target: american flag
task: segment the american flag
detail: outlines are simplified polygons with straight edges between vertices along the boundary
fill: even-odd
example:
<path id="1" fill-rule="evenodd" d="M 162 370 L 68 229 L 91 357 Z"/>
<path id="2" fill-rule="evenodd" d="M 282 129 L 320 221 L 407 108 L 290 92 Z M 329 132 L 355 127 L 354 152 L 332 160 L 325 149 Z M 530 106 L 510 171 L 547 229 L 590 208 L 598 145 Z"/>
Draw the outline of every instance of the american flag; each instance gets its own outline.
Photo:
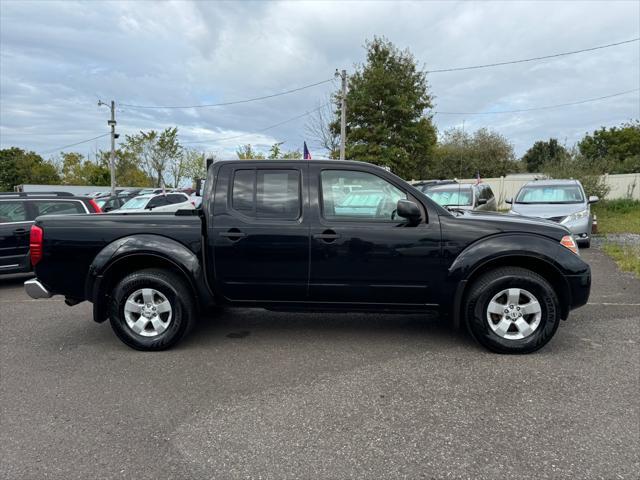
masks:
<path id="1" fill-rule="evenodd" d="M 311 160 L 312 158 L 311 154 L 307 146 L 306 141 L 304 143 L 304 150 L 303 148 L 304 154 L 303 159 L 307 160 Z"/>

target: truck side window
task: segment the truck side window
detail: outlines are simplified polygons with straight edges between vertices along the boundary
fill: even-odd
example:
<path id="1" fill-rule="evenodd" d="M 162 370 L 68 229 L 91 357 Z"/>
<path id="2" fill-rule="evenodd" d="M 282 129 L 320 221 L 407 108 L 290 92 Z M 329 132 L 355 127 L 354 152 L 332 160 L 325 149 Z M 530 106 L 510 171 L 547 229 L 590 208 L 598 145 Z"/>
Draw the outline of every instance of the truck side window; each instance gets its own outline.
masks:
<path id="1" fill-rule="evenodd" d="M 375 221 L 385 221 L 394 220 L 397 200 L 407 198 L 405 193 L 385 180 L 373 174 L 365 172 L 341 170 L 326 170 L 321 172 L 323 216 L 328 219 L 363 219 Z"/>
<path id="2" fill-rule="evenodd" d="M 277 218 L 293 220 L 297 219 L 300 215 L 300 187 L 299 172 L 296 170 L 257 170 L 257 218 Z"/>
<path id="3" fill-rule="evenodd" d="M 27 220 L 25 207 L 24 202 L 19 200 L 17 201 L 4 201 L 0 202 L 0 223 L 22 222 Z"/>
<path id="4" fill-rule="evenodd" d="M 238 170 L 234 172 L 232 192 L 232 208 L 235 210 L 248 215 L 252 215 L 254 211 L 254 198 L 255 170 Z"/>
<path id="5" fill-rule="evenodd" d="M 293 220 L 299 219 L 301 198 L 300 189 L 300 175 L 298 170 L 256 169 L 258 170 L 236 170 L 233 179 L 231 202 L 233 209 L 246 215 L 258 218 L 267 218 Z"/>

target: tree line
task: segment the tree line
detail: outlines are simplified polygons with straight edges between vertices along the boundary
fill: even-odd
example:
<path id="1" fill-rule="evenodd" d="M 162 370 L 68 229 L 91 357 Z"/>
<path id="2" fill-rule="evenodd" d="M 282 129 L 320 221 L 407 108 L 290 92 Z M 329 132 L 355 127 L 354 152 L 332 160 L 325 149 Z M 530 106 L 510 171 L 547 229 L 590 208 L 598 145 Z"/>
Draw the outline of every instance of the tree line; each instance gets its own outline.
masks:
<path id="1" fill-rule="evenodd" d="M 640 172 L 640 122 L 636 120 L 609 128 L 603 127 L 584 136 L 575 146 L 567 147 L 554 138 L 538 141 L 518 160 L 512 145 L 501 133 L 484 128 L 471 132 L 458 128 L 452 128 L 439 135 L 432 119 L 433 97 L 430 91 L 425 71 L 418 69 L 414 56 L 407 50 L 400 50 L 384 38 L 376 38 L 365 43 L 366 61 L 356 67 L 348 82 L 346 126 L 346 158 L 366 161 L 390 168 L 393 172 L 406 179 L 470 178 L 479 174 L 484 177 L 495 177 L 511 173 L 530 172 L 576 177 L 606 173 Z M 307 124 L 307 133 L 329 158 L 339 158 L 339 144 L 341 91 L 331 94 L 331 106 L 319 109 Z"/>
<path id="2" fill-rule="evenodd" d="M 603 127 L 586 135 L 574 146 L 563 145 L 555 138 L 535 142 L 521 158 L 517 158 L 512 144 L 501 133 L 484 128 L 475 131 L 453 128 L 438 134 L 431 112 L 434 99 L 427 81 L 427 72 L 419 69 L 413 56 L 408 50 L 400 50 L 385 38 L 376 38 L 365 43 L 366 61 L 355 68 L 348 81 L 346 127 L 346 158 L 370 162 L 386 167 L 405 179 L 469 178 L 478 175 L 487 178 L 522 172 L 543 173 L 555 178 L 566 177 L 576 178 L 590 185 L 590 191 L 601 194 L 598 177 L 604 173 L 640 172 L 640 122 L 636 120 L 612 127 Z M 205 176 L 204 154 L 179 144 L 177 126 L 160 131 L 142 131 L 135 135 L 128 135 L 116 151 L 116 180 L 118 185 L 137 186 L 178 186 Z M 46 160 L 36 153 L 14 148 L 0 150 L 0 190 L 9 190 L 22 183 L 110 185 L 109 152 L 100 151 L 93 161 L 76 152 L 64 153 L 55 159 Z M 329 159 L 339 157 L 341 91 L 331 94 L 329 107 L 317 109 L 306 125 L 307 134 Z M 300 150 L 284 151 L 280 141 L 265 151 L 248 144 L 239 146 L 236 151 L 237 159 L 253 159 L 302 158 Z"/>

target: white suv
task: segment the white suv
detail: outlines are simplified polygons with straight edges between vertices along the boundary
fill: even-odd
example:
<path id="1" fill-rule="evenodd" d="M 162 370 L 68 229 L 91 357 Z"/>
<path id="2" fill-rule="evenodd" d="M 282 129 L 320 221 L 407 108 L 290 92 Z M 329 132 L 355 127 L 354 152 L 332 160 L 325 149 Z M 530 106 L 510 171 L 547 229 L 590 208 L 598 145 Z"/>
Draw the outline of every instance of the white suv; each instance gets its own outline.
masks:
<path id="1" fill-rule="evenodd" d="M 135 197 L 128 201 L 118 209 L 112 211 L 117 213 L 130 212 L 146 212 L 150 211 L 157 212 L 175 212 L 178 210 L 191 210 L 195 208 L 193 203 L 185 193 L 167 193 L 165 194 L 154 194 L 142 195 Z"/>

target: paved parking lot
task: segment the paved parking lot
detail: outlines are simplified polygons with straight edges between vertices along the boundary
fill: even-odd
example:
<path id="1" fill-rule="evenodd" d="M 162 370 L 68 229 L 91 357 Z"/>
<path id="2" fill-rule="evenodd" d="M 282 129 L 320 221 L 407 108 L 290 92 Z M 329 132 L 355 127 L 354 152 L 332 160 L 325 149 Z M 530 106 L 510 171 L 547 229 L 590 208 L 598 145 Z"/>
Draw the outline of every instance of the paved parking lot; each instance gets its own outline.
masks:
<path id="1" fill-rule="evenodd" d="M 430 478 L 638 478 L 640 439 L 639 397 L 640 393 L 640 281 L 617 271 L 614 264 L 597 249 L 583 253 L 595 271 L 591 304 L 573 313 L 548 346 L 538 353 L 526 356 L 502 356 L 485 352 L 464 335 L 451 333 L 438 319 L 418 316 L 287 314 L 250 310 L 228 312 L 216 320 L 206 320 L 177 349 L 159 353 L 138 353 L 119 343 L 108 324 L 93 324 L 90 304 L 67 308 L 60 298 L 33 301 L 22 292 L 22 277 L 0 279 L 1 379 L 0 477 L 8 479 L 39 478 Z"/>

